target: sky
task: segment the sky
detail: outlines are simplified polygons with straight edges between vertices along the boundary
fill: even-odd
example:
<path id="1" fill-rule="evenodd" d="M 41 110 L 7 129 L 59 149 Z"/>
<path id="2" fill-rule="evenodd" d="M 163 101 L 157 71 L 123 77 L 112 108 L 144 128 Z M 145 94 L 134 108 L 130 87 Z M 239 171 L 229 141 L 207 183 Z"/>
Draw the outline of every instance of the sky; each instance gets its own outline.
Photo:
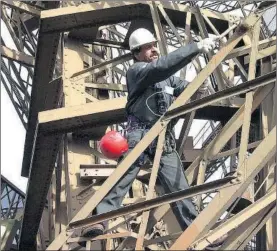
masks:
<path id="1" fill-rule="evenodd" d="M 16 186 L 24 192 L 26 191 L 27 183 L 27 178 L 21 177 L 21 170 L 22 164 L 25 135 L 26 132 L 24 128 L 6 91 L 4 86 L 1 83 L 1 174 Z M 3 21 L 1 19 L 1 35 L 7 47 L 16 50 L 16 47 Z"/>
<path id="2" fill-rule="evenodd" d="M 22 163 L 25 135 L 26 132 L 15 110 L 5 89 L 3 85 L 1 85 L 1 174 L 5 176 L 9 180 L 24 192 L 26 191 L 27 179 L 20 176 Z"/>

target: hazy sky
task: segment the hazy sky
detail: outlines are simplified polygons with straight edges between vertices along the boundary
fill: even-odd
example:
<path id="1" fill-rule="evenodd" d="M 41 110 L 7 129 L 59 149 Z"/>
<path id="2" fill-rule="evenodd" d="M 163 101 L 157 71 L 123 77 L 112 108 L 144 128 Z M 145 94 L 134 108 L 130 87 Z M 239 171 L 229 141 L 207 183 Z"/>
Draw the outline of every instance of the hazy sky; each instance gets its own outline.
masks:
<path id="1" fill-rule="evenodd" d="M 25 130 L 11 102 L 3 85 L 1 85 L 1 174 L 5 176 L 9 180 L 24 192 L 26 189 L 27 179 L 20 176 L 21 170 L 23 153 L 25 136 Z"/>
<path id="2" fill-rule="evenodd" d="M 1 174 L 3 175 L 10 181 L 24 192 L 26 191 L 27 182 L 27 178 L 20 177 L 21 172 L 23 153 L 25 137 L 26 132 L 24 128 L 6 91 L 4 86 L 1 83 Z M 17 50 L 15 45 L 3 21 L 1 19 L 1 36 L 6 44 L 6 46 L 12 49 Z"/>

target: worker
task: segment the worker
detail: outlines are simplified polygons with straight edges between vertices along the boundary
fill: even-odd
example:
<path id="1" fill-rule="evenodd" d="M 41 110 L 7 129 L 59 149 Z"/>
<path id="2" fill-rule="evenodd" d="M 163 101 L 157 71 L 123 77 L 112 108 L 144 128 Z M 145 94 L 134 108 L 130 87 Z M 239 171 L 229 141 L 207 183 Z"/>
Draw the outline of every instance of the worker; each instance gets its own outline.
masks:
<path id="1" fill-rule="evenodd" d="M 179 96 L 189 83 L 173 75 L 192 61 L 192 58 L 198 54 L 203 52 L 207 53 L 215 48 L 216 44 L 216 38 L 208 38 L 196 43 L 193 42 L 174 51 L 165 56 L 159 56 L 159 52 L 157 48 L 157 41 L 150 31 L 143 28 L 139 28 L 130 35 L 129 44 L 133 56 L 134 64 L 128 69 L 126 77 L 127 81 L 128 97 L 126 108 L 128 117 L 127 130 L 127 138 L 129 146 L 129 150 L 125 155 L 135 147 L 143 138 L 159 118 L 164 114 L 175 98 Z M 181 161 L 175 148 L 173 125 L 169 124 L 167 129 L 163 152 L 161 158 L 157 181 L 161 184 L 165 193 L 170 193 L 189 188 L 187 180 L 185 176 Z M 153 160 L 155 154 L 157 142 L 157 137 L 127 171 L 123 176 L 98 205 L 96 209 L 98 215 L 104 213 L 120 208 L 124 197 L 130 188 L 146 158 Z M 191 199 L 184 199 L 171 205 L 172 210 L 178 221 L 182 230 L 185 230 L 197 216 L 197 212 Z M 94 237 L 103 233 L 107 224 L 104 222 L 83 229 L 82 236 L 87 237 Z"/>

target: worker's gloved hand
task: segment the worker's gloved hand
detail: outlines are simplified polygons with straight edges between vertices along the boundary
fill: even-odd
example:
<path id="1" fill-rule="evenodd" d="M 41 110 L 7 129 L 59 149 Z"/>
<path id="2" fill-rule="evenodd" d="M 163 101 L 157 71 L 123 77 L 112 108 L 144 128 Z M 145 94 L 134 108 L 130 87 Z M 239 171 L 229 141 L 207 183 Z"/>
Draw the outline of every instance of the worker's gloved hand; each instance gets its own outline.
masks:
<path id="1" fill-rule="evenodd" d="M 215 37 L 211 38 L 206 38 L 201 41 L 197 43 L 198 49 L 202 52 L 207 53 L 213 50 L 216 46 L 216 42 L 218 41 L 218 37 Z"/>

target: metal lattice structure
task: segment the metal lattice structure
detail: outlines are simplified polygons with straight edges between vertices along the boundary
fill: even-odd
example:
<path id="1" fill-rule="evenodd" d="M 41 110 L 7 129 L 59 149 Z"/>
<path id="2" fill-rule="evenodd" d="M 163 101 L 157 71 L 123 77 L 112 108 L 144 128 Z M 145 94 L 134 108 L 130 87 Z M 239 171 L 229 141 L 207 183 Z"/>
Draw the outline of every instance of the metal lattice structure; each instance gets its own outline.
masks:
<path id="1" fill-rule="evenodd" d="M 276 89 L 275 84 L 276 54 L 276 6 L 270 1 L 190 1 L 156 2 L 70 1 L 66 2 L 50 1 L 36 2 L 2 1 L 2 21 L 13 43 L 8 45 L 6 36 L 1 34 L 2 48 L 1 80 L 26 130 L 22 175 L 29 178 L 19 244 L 19 249 L 73 250 L 78 247 L 82 227 L 109 219 L 108 231 L 94 240 L 83 238 L 87 243 L 87 249 L 117 250 L 132 249 L 141 250 L 146 247 L 151 250 L 182 250 L 189 249 L 202 250 L 222 236 L 228 235 L 220 249 L 271 250 L 276 249 L 276 226 L 274 222 L 276 193 L 273 171 L 276 164 Z M 110 129 L 120 130 L 125 127 L 126 117 L 124 110 L 127 93 L 125 74 L 132 63 L 132 56 L 128 48 L 128 37 L 138 27 L 144 27 L 156 34 L 161 54 L 165 55 L 180 46 L 210 36 L 221 35 L 220 48 L 209 55 L 198 56 L 184 69 L 180 70 L 180 77 L 189 79 L 191 83 L 128 156 L 121 163 L 105 158 L 99 151 L 97 141 Z M 124 207 L 102 215 L 87 217 L 146 147 L 157 137 L 162 146 L 166 125 L 173 119 L 182 119 L 180 134 L 176 139 L 176 150 L 180 154 L 191 189 L 160 197 L 160 188 L 154 186 L 161 152 L 157 150 L 154 163 L 150 163 L 150 168 L 142 169 L 123 202 Z M 200 213 L 189 228 L 182 232 L 169 206 L 173 202 L 186 197 L 193 197 Z M 207 123 L 195 138 L 188 135 L 195 119 L 205 119 Z M 204 91 L 201 85 L 208 77 L 211 83 Z M 202 141 L 197 149 L 192 140 L 196 143 Z"/>
<path id="2" fill-rule="evenodd" d="M 11 182 L 1 175 L 1 239 L 2 237 L 1 246 L 1 250 L 10 250 L 14 249 L 17 250 L 19 240 L 20 226 L 21 221 L 23 213 L 24 206 L 25 194 L 11 183 Z"/>

